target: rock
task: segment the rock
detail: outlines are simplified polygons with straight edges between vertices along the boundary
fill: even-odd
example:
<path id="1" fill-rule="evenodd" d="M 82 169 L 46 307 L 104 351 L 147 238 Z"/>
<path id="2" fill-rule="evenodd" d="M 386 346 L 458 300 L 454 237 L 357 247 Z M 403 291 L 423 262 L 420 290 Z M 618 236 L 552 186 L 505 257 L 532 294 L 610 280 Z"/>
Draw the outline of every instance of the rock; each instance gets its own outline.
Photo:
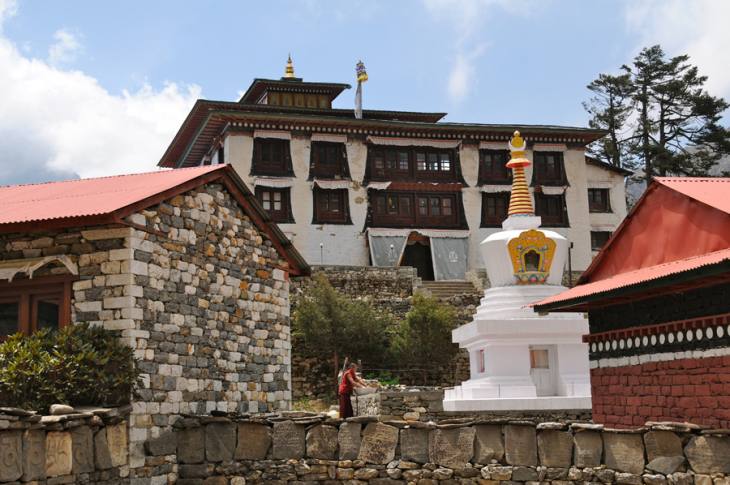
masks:
<path id="1" fill-rule="evenodd" d="M 667 485 L 667 481 L 665 476 L 660 474 L 644 474 L 642 477 L 644 485 Z"/>
<path id="2" fill-rule="evenodd" d="M 378 470 L 370 468 L 362 468 L 355 471 L 354 476 L 355 480 L 362 480 L 366 481 L 378 477 Z M 367 426 L 366 429 L 367 432 Z"/>
<path id="3" fill-rule="evenodd" d="M 400 447 L 401 459 L 423 464 L 429 462 L 429 430 L 425 429 L 405 429 L 400 431 Z"/>
<path id="4" fill-rule="evenodd" d="M 262 424 L 248 423 L 240 423 L 238 426 L 238 437 L 237 446 L 233 457 L 237 460 L 262 460 L 266 459 L 272 441 L 271 434 L 271 429 L 267 426 Z"/>
<path id="5" fill-rule="evenodd" d="M 463 468 L 466 464 L 470 462 L 474 454 L 474 443 L 476 431 L 473 426 L 453 429 L 437 429 L 431 432 L 429 438 L 429 461 L 445 467 L 454 469 Z"/>
<path id="6" fill-rule="evenodd" d="M 416 412 L 407 412 L 403 414 L 403 419 L 406 421 L 418 421 L 420 418 L 420 413 Z"/>
<path id="7" fill-rule="evenodd" d="M 364 430 L 360 450 L 357 459 L 367 463 L 378 464 L 386 464 L 394 459 L 395 455 L 395 451 L 398 443 L 398 429 L 394 427 L 380 423 L 369 423 Z"/>
<path id="8" fill-rule="evenodd" d="M 317 425 L 308 431 L 306 435 L 306 453 L 309 458 L 325 460 L 333 460 L 337 458 L 338 434 L 338 429 L 331 426 L 323 425 Z"/>
<path id="9" fill-rule="evenodd" d="M 58 416 L 72 414 L 76 412 L 73 407 L 68 405 L 60 404 L 53 404 L 50 408 L 50 414 L 54 416 Z"/>
<path id="10" fill-rule="evenodd" d="M 693 475 L 689 473 L 675 472 L 667 477 L 668 481 L 670 485 L 693 485 L 694 482 Z"/>
<path id="11" fill-rule="evenodd" d="M 643 442 L 641 434 L 609 432 L 603 432 L 603 441 L 605 457 L 605 464 L 608 468 L 628 473 L 639 474 L 643 473 L 645 464 Z"/>
<path id="12" fill-rule="evenodd" d="M 599 469 L 594 472 L 597 479 L 606 484 L 612 484 L 615 480 L 615 476 L 616 472 L 614 470 L 606 469 Z"/>
<path id="13" fill-rule="evenodd" d="M 730 437 L 724 436 L 723 437 L 704 435 L 694 436 L 685 447 L 684 453 L 695 473 L 705 474 L 718 473 L 730 473 Z"/>
<path id="14" fill-rule="evenodd" d="M 69 475 L 72 471 L 72 464 L 73 456 L 71 435 L 67 432 L 53 431 L 55 432 L 48 432 L 46 436 L 46 477 L 50 478 L 61 475 Z"/>
<path id="15" fill-rule="evenodd" d="M 361 442 L 361 438 L 362 424 L 354 422 L 346 422 L 340 425 L 338 434 L 339 456 L 339 460 L 352 460 L 357 459 Z"/>
<path id="16" fill-rule="evenodd" d="M 512 476 L 511 480 L 519 482 L 534 481 L 538 481 L 538 475 L 537 471 L 533 468 L 521 466 L 514 466 L 512 472 Z"/>
<path id="17" fill-rule="evenodd" d="M 713 481 L 711 476 L 707 475 L 695 475 L 694 478 L 694 485 L 713 485 Z"/>
<path id="18" fill-rule="evenodd" d="M 231 423 L 211 423 L 206 426 L 205 433 L 205 444 L 206 460 L 209 462 L 226 462 L 232 460 L 236 446 L 236 426 Z"/>
<path id="19" fill-rule="evenodd" d="M 23 466 L 22 459 L 23 455 L 22 440 L 22 431 L 4 431 L 0 433 L 0 482 L 11 482 L 20 479 L 23 474 Z"/>
<path id="20" fill-rule="evenodd" d="M 573 454 L 573 435 L 569 432 L 559 431 L 552 429 L 547 429 L 539 433 L 537 439 L 540 464 L 545 466 L 567 468 L 571 466 Z"/>
<path id="21" fill-rule="evenodd" d="M 538 465 L 536 432 L 535 427 L 528 425 L 513 425 L 511 424 L 504 427 L 505 439 L 505 454 L 506 462 L 511 465 L 535 466 Z"/>
<path id="22" fill-rule="evenodd" d="M 23 436 L 23 474 L 21 480 L 24 482 L 39 480 L 46 478 L 45 437 L 46 433 L 42 430 L 26 430 Z M 2 459 L 0 459 L 0 463 L 3 463 Z"/>
<path id="23" fill-rule="evenodd" d="M 603 441 L 600 433 L 593 431 L 581 431 L 575 433 L 573 437 L 575 466 L 580 468 L 591 467 L 596 467 L 600 465 L 603 452 Z"/>
<path id="24" fill-rule="evenodd" d="M 512 467 L 497 465 L 489 465 L 486 467 L 492 480 L 505 481 L 511 480 L 512 474 Z"/>
<path id="25" fill-rule="evenodd" d="M 681 439 L 673 432 L 667 431 L 652 430 L 644 434 L 644 443 L 648 461 L 650 462 L 656 458 L 661 457 L 683 456 Z"/>
<path id="26" fill-rule="evenodd" d="M 297 424 L 291 421 L 274 422 L 273 433 L 273 447 L 272 454 L 274 459 L 300 459 L 304 457 L 305 453 L 305 426 Z"/>
<path id="27" fill-rule="evenodd" d="M 615 479 L 616 483 L 624 485 L 642 485 L 642 477 L 639 475 L 628 473 L 619 473 L 621 472 L 615 474 Z"/>
<path id="28" fill-rule="evenodd" d="M 129 450 L 128 441 L 128 430 L 126 421 L 123 421 L 117 424 L 106 427 L 106 436 L 111 458 L 112 467 L 122 466 L 127 464 Z M 202 443 L 201 439 L 198 443 Z"/>
<path id="29" fill-rule="evenodd" d="M 647 469 L 666 475 L 668 475 L 677 471 L 685 464 L 685 458 L 681 455 L 679 456 L 668 457 L 664 456 L 655 458 L 649 462 L 646 466 Z"/>
<path id="30" fill-rule="evenodd" d="M 475 425 L 476 430 L 474 454 L 474 463 L 487 464 L 494 460 L 501 461 L 504 456 L 504 446 L 502 434 L 502 427 L 499 425 Z"/>
<path id="31" fill-rule="evenodd" d="M 151 439 L 145 442 L 144 446 L 148 455 L 155 456 L 162 456 L 173 455 L 176 453 L 177 445 L 177 433 L 166 431 L 161 433 L 159 437 Z"/>
<path id="32" fill-rule="evenodd" d="M 205 460 L 205 448 L 200 445 L 205 443 L 205 430 L 202 426 L 195 428 L 187 428 L 179 431 L 177 447 L 177 457 L 180 463 L 190 464 L 201 463 Z M 107 439 L 110 437 L 107 432 Z"/>
<path id="33" fill-rule="evenodd" d="M 432 473 L 433 478 L 440 481 L 450 479 L 453 475 L 454 471 L 448 468 L 439 468 L 435 470 Z"/>
<path id="34" fill-rule="evenodd" d="M 95 469 L 93 443 L 93 435 L 89 426 L 79 426 L 71 430 L 72 446 L 73 459 L 72 462 L 72 469 L 73 473 L 77 474 L 93 472 Z"/>
<path id="35" fill-rule="evenodd" d="M 111 455 L 107 439 L 107 433 L 105 428 L 102 428 L 95 434 L 94 439 L 95 468 L 99 470 L 104 470 L 112 468 L 112 464 Z"/>

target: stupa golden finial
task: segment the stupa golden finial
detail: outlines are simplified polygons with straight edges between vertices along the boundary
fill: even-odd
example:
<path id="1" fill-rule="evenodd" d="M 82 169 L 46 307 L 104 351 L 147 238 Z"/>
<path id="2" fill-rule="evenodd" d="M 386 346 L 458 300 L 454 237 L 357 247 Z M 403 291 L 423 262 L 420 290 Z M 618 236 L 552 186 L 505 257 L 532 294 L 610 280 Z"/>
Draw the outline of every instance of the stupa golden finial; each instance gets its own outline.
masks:
<path id="1" fill-rule="evenodd" d="M 508 144 L 511 156 L 510 161 L 505 165 L 513 170 L 513 178 L 508 215 L 534 215 L 534 211 L 525 175 L 524 169 L 532 163 L 525 157 L 526 153 L 526 143 L 519 131 L 515 131 Z"/>
<path id="2" fill-rule="evenodd" d="M 285 70 L 285 73 L 284 78 L 295 78 L 294 68 L 292 59 L 290 54 L 289 54 Z"/>

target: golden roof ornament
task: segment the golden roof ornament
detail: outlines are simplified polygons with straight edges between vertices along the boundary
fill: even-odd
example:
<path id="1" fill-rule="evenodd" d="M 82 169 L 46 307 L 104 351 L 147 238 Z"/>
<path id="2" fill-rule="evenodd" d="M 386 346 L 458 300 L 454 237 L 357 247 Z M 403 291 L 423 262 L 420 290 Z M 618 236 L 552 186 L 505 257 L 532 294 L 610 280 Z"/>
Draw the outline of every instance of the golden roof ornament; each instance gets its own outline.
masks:
<path id="1" fill-rule="evenodd" d="M 525 157 L 526 153 L 526 143 L 519 131 L 515 131 L 508 144 L 511 155 L 511 160 L 505 165 L 512 169 L 513 177 L 508 216 L 518 215 L 516 216 L 534 216 L 534 211 L 531 198 L 525 176 L 524 169 L 532 163 Z"/>
<path id="2" fill-rule="evenodd" d="M 284 78 L 290 79 L 294 79 L 295 78 L 293 62 L 290 54 L 289 54 L 285 70 Z"/>

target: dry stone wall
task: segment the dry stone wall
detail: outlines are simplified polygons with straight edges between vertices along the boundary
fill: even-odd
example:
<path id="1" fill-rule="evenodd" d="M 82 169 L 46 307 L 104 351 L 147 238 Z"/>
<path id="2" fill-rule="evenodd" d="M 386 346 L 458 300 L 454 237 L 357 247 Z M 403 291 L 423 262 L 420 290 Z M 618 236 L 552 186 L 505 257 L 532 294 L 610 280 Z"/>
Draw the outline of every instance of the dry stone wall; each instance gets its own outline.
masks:
<path id="1" fill-rule="evenodd" d="M 0 483 L 6 484 L 31 483 L 35 485 L 50 485 L 72 483 L 90 483 L 108 485 L 129 483 L 128 427 L 127 416 L 131 407 L 111 409 L 78 408 L 73 414 L 58 416 L 39 416 L 34 413 L 14 408 L 0 408 Z"/>
<path id="2" fill-rule="evenodd" d="M 351 418 L 344 422 L 323 416 L 300 413 L 252 416 L 215 416 L 186 418 L 177 422 L 172 432 L 147 444 L 147 460 L 154 484 L 176 480 L 179 485 L 266 483 L 434 484 L 439 482 L 455 484 L 478 483 L 490 485 L 524 483 L 615 483 L 627 485 L 730 485 L 730 431 L 705 429 L 683 423 L 647 423 L 644 427 L 631 430 L 615 430 L 587 422 L 545 422 L 498 420 L 461 420 L 443 421 L 439 424 L 407 421 L 379 421 L 375 418 Z M 154 470 L 167 472 L 154 475 Z"/>

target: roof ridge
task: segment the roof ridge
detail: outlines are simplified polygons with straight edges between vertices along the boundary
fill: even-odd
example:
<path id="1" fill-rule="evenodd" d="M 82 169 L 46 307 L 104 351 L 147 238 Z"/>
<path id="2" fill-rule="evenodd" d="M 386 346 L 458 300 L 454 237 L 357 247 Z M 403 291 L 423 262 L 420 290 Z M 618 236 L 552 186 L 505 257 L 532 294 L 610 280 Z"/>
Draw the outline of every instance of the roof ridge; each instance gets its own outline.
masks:
<path id="1" fill-rule="evenodd" d="M 615 274 L 607 278 L 602 279 L 589 282 L 583 284 L 589 284 L 600 281 L 605 281 L 615 277 L 619 277 L 636 272 L 643 271 L 654 268 L 666 267 L 696 259 L 705 258 L 728 251 L 730 259 L 730 248 L 722 249 L 706 253 L 690 256 L 684 258 L 671 261 L 667 261 L 654 265 L 638 268 L 622 273 Z M 582 286 L 581 284 L 576 286 Z"/>

